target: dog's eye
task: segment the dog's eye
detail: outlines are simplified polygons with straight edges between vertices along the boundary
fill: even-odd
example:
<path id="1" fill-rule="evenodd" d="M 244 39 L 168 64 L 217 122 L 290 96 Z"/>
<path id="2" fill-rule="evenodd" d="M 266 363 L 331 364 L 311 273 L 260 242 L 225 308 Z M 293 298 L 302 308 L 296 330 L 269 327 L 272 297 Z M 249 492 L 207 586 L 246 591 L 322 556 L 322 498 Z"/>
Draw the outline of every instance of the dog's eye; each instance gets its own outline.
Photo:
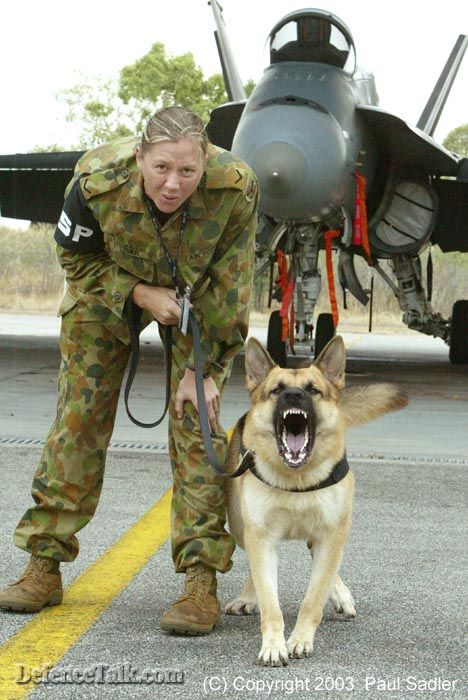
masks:
<path id="1" fill-rule="evenodd" d="M 281 394 L 284 390 L 285 389 L 285 385 L 281 383 L 275 387 L 271 390 L 270 394 L 277 395 Z"/>
<path id="2" fill-rule="evenodd" d="M 305 391 L 313 395 L 321 395 L 322 392 L 310 382 L 305 386 Z"/>

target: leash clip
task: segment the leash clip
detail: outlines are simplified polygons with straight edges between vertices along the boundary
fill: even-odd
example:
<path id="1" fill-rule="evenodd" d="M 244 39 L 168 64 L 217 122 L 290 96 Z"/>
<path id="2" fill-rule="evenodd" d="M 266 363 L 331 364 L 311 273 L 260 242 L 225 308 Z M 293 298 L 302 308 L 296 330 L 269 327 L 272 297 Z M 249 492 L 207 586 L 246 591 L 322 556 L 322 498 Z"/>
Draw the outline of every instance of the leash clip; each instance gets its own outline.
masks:
<path id="1" fill-rule="evenodd" d="M 181 314 L 179 320 L 178 326 L 178 330 L 185 336 L 187 333 L 189 316 L 190 308 L 190 297 L 192 289 L 188 284 L 185 288 L 183 297 L 180 299 L 181 309 Z"/>

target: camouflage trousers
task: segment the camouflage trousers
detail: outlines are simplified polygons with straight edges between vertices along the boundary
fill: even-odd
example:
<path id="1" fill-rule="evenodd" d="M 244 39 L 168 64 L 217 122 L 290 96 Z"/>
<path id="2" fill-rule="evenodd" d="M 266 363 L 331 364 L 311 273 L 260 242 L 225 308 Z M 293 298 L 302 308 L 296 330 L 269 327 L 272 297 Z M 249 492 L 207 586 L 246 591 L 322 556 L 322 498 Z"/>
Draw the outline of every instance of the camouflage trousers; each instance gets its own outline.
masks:
<path id="1" fill-rule="evenodd" d="M 15 530 L 14 541 L 17 546 L 35 555 L 51 557 L 60 561 L 73 561 L 78 554 L 79 545 L 76 533 L 90 521 L 97 507 L 103 482 L 107 446 L 112 434 L 120 389 L 129 354 L 129 347 L 106 329 L 78 305 L 63 317 L 60 337 L 61 361 L 58 383 L 58 401 L 56 418 L 48 435 L 41 459 L 33 478 L 32 493 L 35 505 L 26 512 Z M 201 562 L 222 572 L 230 570 L 235 539 L 225 530 L 225 479 L 216 475 L 206 457 L 197 412 L 190 402 L 184 402 L 184 417 L 179 421 L 174 410 L 174 394 L 185 371 L 185 363 L 191 347 L 191 339 L 183 337 L 174 327 L 171 397 L 169 409 L 169 450 L 173 476 L 173 495 L 171 513 L 171 533 L 172 553 L 176 571 L 180 572 L 194 563 Z M 223 464 L 226 457 L 226 434 L 222 429 L 211 437 L 218 459 Z M 215 377 L 220 393 L 230 371 L 230 366 L 223 374 Z"/>

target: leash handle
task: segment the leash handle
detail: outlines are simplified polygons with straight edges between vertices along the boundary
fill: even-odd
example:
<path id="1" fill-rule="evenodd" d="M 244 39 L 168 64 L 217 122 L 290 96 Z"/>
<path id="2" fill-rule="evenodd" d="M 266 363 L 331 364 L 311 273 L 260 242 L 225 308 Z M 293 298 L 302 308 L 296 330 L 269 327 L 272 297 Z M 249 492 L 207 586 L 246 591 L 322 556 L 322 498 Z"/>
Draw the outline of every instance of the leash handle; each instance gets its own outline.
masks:
<path id="1" fill-rule="evenodd" d="M 164 419 L 168 409 L 169 404 L 171 377 L 172 355 L 172 330 L 171 326 L 167 326 L 162 334 L 160 324 L 158 325 L 164 352 L 166 376 L 166 394 L 164 410 L 160 418 L 151 423 L 146 423 L 141 421 L 134 417 L 129 407 L 129 396 L 138 365 L 140 353 L 140 347 L 139 338 L 142 313 L 142 309 L 134 303 L 130 296 L 126 302 L 124 311 L 127 321 L 130 333 L 131 343 L 131 351 L 130 364 L 124 390 L 124 397 L 127 414 L 131 421 L 140 427 L 147 428 L 152 428 L 158 426 Z"/>

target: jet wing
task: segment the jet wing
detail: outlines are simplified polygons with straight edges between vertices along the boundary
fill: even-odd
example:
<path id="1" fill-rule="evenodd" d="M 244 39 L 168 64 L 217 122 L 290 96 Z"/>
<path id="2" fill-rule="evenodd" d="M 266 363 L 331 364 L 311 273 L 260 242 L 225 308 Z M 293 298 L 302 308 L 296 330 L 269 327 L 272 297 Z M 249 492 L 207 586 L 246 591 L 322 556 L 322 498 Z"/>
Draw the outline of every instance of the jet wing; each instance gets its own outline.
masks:
<path id="1" fill-rule="evenodd" d="M 420 129 L 410 126 L 399 118 L 376 107 L 358 105 L 357 109 L 372 131 L 377 141 L 381 162 L 386 160 L 397 176 L 405 179 L 430 177 L 438 198 L 438 212 L 437 221 L 430 240 L 445 252 L 450 251 L 468 252 L 468 159 L 453 154 Z"/>
<path id="2" fill-rule="evenodd" d="M 377 107 L 366 105 L 359 106 L 355 109 L 363 118 L 370 128 L 374 135 L 381 153 L 385 153 L 392 159 L 392 164 L 409 176 L 414 172 L 415 176 L 424 173 L 435 176 L 450 176 L 457 177 L 464 159 L 450 152 L 421 130 L 410 126 L 400 118 Z"/>
<path id="3" fill-rule="evenodd" d="M 70 151 L 45 153 L 0 155 L 0 212 L 1 216 L 49 223 L 56 223 L 62 211 L 64 191 L 73 175 L 75 164 L 84 151 Z"/>

